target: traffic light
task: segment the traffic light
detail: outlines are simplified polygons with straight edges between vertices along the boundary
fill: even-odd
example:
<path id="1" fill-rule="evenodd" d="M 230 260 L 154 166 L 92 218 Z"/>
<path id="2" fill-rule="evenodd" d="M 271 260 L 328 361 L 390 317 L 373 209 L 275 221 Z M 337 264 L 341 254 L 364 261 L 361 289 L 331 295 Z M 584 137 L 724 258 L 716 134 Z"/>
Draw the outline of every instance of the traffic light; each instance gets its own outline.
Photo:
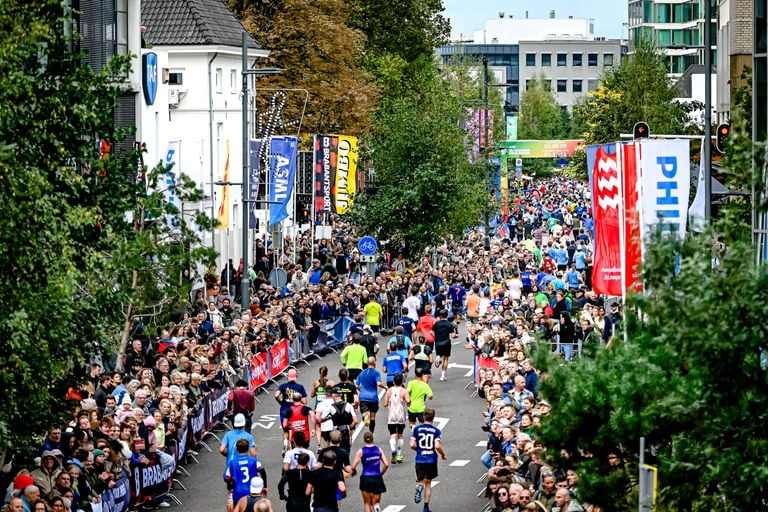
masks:
<path id="1" fill-rule="evenodd" d="M 716 149 L 721 153 L 725 153 L 725 143 L 730 134 L 730 123 L 722 123 L 717 127 L 716 138 Z"/>
<path id="2" fill-rule="evenodd" d="M 645 139 L 650 137 L 650 131 L 649 126 L 646 122 L 638 122 L 634 125 L 633 132 L 633 137 L 635 140 L 640 139 Z"/>

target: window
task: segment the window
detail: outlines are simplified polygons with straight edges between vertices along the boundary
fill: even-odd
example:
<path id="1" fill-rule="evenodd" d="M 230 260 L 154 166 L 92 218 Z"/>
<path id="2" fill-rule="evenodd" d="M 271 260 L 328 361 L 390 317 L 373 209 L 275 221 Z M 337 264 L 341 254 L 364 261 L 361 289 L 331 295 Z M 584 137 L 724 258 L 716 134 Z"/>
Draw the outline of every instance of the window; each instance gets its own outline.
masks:
<path id="1" fill-rule="evenodd" d="M 230 72 L 230 92 L 235 93 L 239 92 L 238 91 L 237 76 L 237 70 L 235 69 L 231 69 Z"/>
<path id="2" fill-rule="evenodd" d="M 128 55 L 128 0 L 117 0 L 116 5 L 116 51 L 118 55 Z"/>
<path id="3" fill-rule="evenodd" d="M 576 93 L 580 93 L 583 92 L 583 81 L 580 79 L 574 79 L 572 83 L 572 92 Z"/>
<path id="4" fill-rule="evenodd" d="M 216 68 L 215 73 L 215 89 L 217 93 L 222 93 L 223 91 L 223 69 L 221 68 Z"/>
<path id="5" fill-rule="evenodd" d="M 530 79 L 526 79 L 525 85 L 525 89 L 526 91 L 529 90 L 531 82 L 531 80 Z"/>
<path id="6" fill-rule="evenodd" d="M 596 79 L 591 79 L 589 80 L 588 81 L 588 91 L 595 91 L 598 87 L 598 80 Z"/>
<path id="7" fill-rule="evenodd" d="M 609 67 L 613 66 L 614 62 L 614 55 L 611 53 L 604 53 L 603 56 L 603 65 L 607 67 Z"/>
<path id="8" fill-rule="evenodd" d="M 526 66 L 531 67 L 537 66 L 536 65 L 536 54 L 534 53 L 526 53 Z"/>
<path id="9" fill-rule="evenodd" d="M 542 66 L 551 66 L 551 57 L 552 57 L 551 53 L 542 53 L 541 58 L 542 56 Z"/>
<path id="10" fill-rule="evenodd" d="M 181 71 L 171 71 L 168 76 L 169 76 L 168 84 L 171 85 L 183 85 L 183 72 Z"/>
<path id="11" fill-rule="evenodd" d="M 557 66 L 559 67 L 563 67 L 567 66 L 567 54 L 565 53 L 558 53 L 557 56 Z"/>
<path id="12" fill-rule="evenodd" d="M 598 54 L 596 53 L 589 53 L 588 56 L 588 66 L 590 67 L 594 67 L 598 66 Z"/>
<path id="13" fill-rule="evenodd" d="M 557 91 L 557 92 L 562 93 L 567 92 L 567 80 L 563 79 L 558 79 L 556 83 Z"/>
<path id="14" fill-rule="evenodd" d="M 584 64 L 582 64 L 583 58 L 583 54 L 581 53 L 574 53 L 572 56 L 572 66 L 576 67 L 580 67 Z"/>

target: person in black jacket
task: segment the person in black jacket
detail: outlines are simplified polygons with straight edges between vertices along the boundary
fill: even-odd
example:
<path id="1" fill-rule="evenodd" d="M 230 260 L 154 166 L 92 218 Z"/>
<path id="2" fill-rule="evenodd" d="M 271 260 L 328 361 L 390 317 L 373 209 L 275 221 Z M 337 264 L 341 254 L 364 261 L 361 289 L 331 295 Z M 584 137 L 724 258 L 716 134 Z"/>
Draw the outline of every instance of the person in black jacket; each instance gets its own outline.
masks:
<path id="1" fill-rule="evenodd" d="M 278 490 L 280 499 L 286 502 L 286 512 L 310 512 L 310 499 L 306 492 L 307 485 L 310 481 L 310 471 L 307 466 L 309 462 L 309 456 L 306 452 L 298 455 L 296 468 L 288 471 L 283 475 L 278 485 Z M 288 490 L 286 495 L 286 486 L 287 484 Z"/>

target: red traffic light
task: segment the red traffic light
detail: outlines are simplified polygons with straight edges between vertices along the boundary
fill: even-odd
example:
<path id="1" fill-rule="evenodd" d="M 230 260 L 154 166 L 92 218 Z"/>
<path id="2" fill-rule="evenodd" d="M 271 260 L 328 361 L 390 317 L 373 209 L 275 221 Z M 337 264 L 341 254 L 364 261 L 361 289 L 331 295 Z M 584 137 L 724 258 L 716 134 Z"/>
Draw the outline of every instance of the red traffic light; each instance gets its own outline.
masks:
<path id="1" fill-rule="evenodd" d="M 716 139 L 715 144 L 716 148 L 720 153 L 724 153 L 725 147 L 725 143 L 730 135 L 730 123 L 723 123 L 718 125 L 716 133 Z"/>
<path id="2" fill-rule="evenodd" d="M 640 139 L 649 138 L 650 132 L 649 125 L 645 122 L 639 122 L 634 125 L 633 130 L 633 139 Z"/>

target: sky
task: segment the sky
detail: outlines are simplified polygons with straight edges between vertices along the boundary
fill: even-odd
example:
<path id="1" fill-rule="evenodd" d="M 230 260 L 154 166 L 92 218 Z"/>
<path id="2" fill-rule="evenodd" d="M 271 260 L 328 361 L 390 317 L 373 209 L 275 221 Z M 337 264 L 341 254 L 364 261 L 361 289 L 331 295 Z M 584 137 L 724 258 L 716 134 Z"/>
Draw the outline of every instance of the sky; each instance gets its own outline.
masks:
<path id="1" fill-rule="evenodd" d="M 628 9 L 626 0 L 539 0 L 535 1 L 525 0 L 443 0 L 445 8 L 444 15 L 451 20 L 451 38 L 457 38 L 460 34 L 471 37 L 475 30 L 482 29 L 486 19 L 497 18 L 499 12 L 503 12 L 508 16 L 513 14 L 515 18 L 523 18 L 527 9 L 530 18 L 548 18 L 550 10 L 555 10 L 557 18 L 566 18 L 570 16 L 577 18 L 591 18 L 595 20 L 594 36 L 613 38 L 626 37 L 626 33 L 622 34 L 622 24 L 627 22 Z"/>

